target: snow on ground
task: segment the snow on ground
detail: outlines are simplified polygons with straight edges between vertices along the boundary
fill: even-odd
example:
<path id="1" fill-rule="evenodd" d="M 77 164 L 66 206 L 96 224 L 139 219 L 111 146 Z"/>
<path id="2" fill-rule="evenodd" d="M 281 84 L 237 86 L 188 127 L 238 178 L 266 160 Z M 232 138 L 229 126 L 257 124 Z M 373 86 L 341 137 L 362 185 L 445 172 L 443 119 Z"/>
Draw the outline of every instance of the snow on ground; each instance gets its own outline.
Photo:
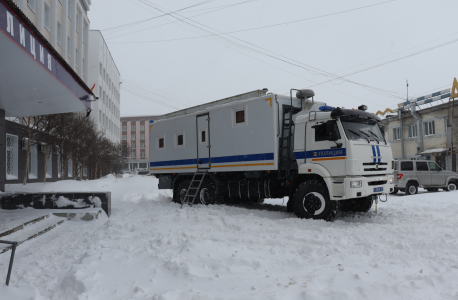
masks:
<path id="1" fill-rule="evenodd" d="M 100 180 L 80 182 L 70 181 L 43 184 L 11 185 L 6 190 L 26 190 L 55 191 L 64 189 L 73 191 L 94 190 L 112 190 L 112 216 L 107 220 L 90 221 L 68 221 L 49 232 L 18 247 L 10 287 L 0 285 L 0 299 L 151 299 L 158 300 L 191 299 L 199 300 L 216 299 L 458 299 L 458 217 L 458 192 L 421 193 L 413 196 L 390 196 L 387 203 L 379 203 L 377 215 L 374 208 L 367 214 L 339 213 L 334 223 L 298 219 L 292 214 L 282 212 L 255 210 L 221 205 L 185 207 L 181 210 L 178 204 L 171 202 L 171 191 L 157 191 L 157 179 L 145 176 L 137 176 L 118 179 L 111 176 Z M 9 256 L 9 252 L 0 256 L 0 276 L 6 273 Z M 282 199 L 270 201 L 281 205 Z"/>

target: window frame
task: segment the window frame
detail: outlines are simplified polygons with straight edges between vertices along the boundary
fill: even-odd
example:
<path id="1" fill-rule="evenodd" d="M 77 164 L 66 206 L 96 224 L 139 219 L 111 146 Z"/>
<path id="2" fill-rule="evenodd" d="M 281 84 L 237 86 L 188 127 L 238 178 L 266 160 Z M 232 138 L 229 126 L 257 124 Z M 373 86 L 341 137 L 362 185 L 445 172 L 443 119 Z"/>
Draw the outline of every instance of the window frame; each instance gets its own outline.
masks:
<path id="1" fill-rule="evenodd" d="M 166 142 L 165 137 L 165 135 L 160 135 L 156 137 L 156 150 L 165 150 L 166 147 L 165 146 Z M 164 146 L 160 147 L 160 142 L 161 138 L 163 141 L 163 145 Z"/>
<path id="2" fill-rule="evenodd" d="M 132 134 L 134 135 L 131 135 L 131 141 L 135 141 L 136 139 L 136 134 Z"/>
<path id="3" fill-rule="evenodd" d="M 27 6 L 31 9 L 33 13 L 36 13 L 36 0 L 27 0 Z M 33 8 L 30 3 L 30 2 L 33 2 Z"/>
<path id="4" fill-rule="evenodd" d="M 67 55 L 70 59 L 71 57 L 71 40 L 70 36 L 67 35 Z"/>
<path id="5" fill-rule="evenodd" d="M 401 127 L 394 127 L 393 130 L 393 139 L 394 141 L 398 141 L 401 140 Z"/>
<path id="6" fill-rule="evenodd" d="M 53 176 L 53 168 L 52 163 L 53 153 L 50 153 L 50 155 L 46 164 L 46 178 L 52 178 Z"/>
<path id="7" fill-rule="evenodd" d="M 57 26 L 56 24 L 57 30 L 57 42 L 61 47 L 62 45 L 62 25 L 58 20 L 57 22 Z"/>
<path id="8" fill-rule="evenodd" d="M 5 138 L 6 146 L 6 160 L 5 164 L 6 170 L 6 180 L 17 180 L 18 178 L 18 157 L 19 141 L 18 136 L 6 133 L 6 140 Z M 12 161 L 13 165 L 12 169 L 12 173 L 8 173 L 8 151 L 12 152 Z M 11 141 L 12 139 L 12 143 L 9 147 L 8 145 L 8 139 L 9 137 Z"/>
<path id="9" fill-rule="evenodd" d="M 146 153 L 144 152 L 140 152 L 140 158 L 146 158 Z"/>
<path id="10" fill-rule="evenodd" d="M 28 177 L 30 179 L 38 179 L 38 150 L 36 145 L 33 145 L 30 150 L 29 156 Z"/>
<path id="11" fill-rule="evenodd" d="M 145 131 L 145 125 L 140 125 L 140 131 Z"/>
<path id="12" fill-rule="evenodd" d="M 136 131 L 136 125 L 131 125 L 131 131 Z"/>
<path id="13" fill-rule="evenodd" d="M 72 6 L 72 0 L 68 0 L 68 2 L 67 15 L 70 20 L 72 19 L 71 17 L 72 11 L 72 9 L 71 4 Z"/>
<path id="14" fill-rule="evenodd" d="M 46 1 L 44 1 L 44 26 L 50 33 L 51 27 L 51 9 L 49 5 L 48 5 Z M 48 15 L 47 17 L 47 13 L 48 11 Z"/>
<path id="15" fill-rule="evenodd" d="M 417 138 L 418 136 L 418 131 L 417 124 L 410 124 L 412 125 L 408 125 L 408 138 Z"/>
<path id="16" fill-rule="evenodd" d="M 436 134 L 435 131 L 435 120 L 431 120 L 433 121 L 427 121 L 423 122 L 424 126 L 424 136 L 432 136 Z M 430 132 L 433 131 L 433 133 Z"/>
<path id="17" fill-rule="evenodd" d="M 234 107 L 232 110 L 232 124 L 234 128 L 236 127 L 240 127 L 247 126 L 248 124 L 248 111 L 247 106 L 237 106 L 239 107 Z M 237 113 L 241 111 L 245 112 L 244 113 L 244 121 L 239 123 L 237 123 Z"/>

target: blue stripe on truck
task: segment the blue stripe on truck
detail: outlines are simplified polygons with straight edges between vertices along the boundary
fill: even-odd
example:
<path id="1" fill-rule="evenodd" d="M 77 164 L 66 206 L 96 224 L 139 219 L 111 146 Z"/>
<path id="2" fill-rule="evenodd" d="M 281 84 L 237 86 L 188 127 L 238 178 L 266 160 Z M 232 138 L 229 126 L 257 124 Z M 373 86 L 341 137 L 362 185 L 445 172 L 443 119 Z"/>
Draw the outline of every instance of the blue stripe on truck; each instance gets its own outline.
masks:
<path id="1" fill-rule="evenodd" d="M 313 158 L 318 158 L 335 157 L 346 156 L 346 148 L 339 148 L 335 149 L 327 149 L 317 150 L 305 151 L 307 152 L 302 151 L 294 152 L 296 159 L 301 159 L 308 158 L 306 159 Z"/>
<path id="2" fill-rule="evenodd" d="M 211 159 L 212 163 L 227 163 L 238 162 L 257 161 L 274 160 L 274 153 L 263 153 L 261 154 L 238 155 L 234 156 L 212 157 Z M 197 165 L 197 159 L 184 159 L 182 160 L 175 160 L 155 162 L 150 162 L 150 167 L 174 166 L 185 165 Z M 209 159 L 207 158 L 202 158 L 201 160 L 203 164 L 208 163 Z"/>

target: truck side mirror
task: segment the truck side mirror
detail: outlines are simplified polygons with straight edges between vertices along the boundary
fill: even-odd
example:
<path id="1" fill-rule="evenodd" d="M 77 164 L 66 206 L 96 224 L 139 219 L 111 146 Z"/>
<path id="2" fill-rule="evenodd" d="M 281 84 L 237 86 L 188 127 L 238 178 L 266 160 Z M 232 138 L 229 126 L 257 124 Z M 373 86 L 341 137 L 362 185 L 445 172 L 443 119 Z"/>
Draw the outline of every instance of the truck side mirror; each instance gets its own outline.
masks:
<path id="1" fill-rule="evenodd" d="M 326 124 L 327 128 L 327 130 L 329 137 L 328 139 L 331 141 L 336 141 L 338 140 L 338 136 L 336 132 L 336 125 L 335 121 L 331 120 L 328 120 Z"/>

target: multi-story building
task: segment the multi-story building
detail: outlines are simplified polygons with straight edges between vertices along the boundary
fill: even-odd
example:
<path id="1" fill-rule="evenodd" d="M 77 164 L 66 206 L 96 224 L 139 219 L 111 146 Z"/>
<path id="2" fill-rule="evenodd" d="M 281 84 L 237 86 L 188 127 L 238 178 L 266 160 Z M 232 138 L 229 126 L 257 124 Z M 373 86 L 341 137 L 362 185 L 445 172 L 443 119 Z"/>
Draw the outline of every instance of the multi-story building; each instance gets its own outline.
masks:
<path id="1" fill-rule="evenodd" d="M 436 99 L 435 105 L 427 104 L 422 106 L 413 104 L 416 109 L 409 108 L 401 108 L 397 111 L 397 115 L 392 115 L 383 120 L 382 123 L 385 129 L 387 140 L 391 145 L 394 159 L 426 159 L 435 161 L 444 169 L 456 171 L 457 167 L 458 129 L 458 100 L 455 106 L 455 111 L 453 119 L 452 116 L 453 103 L 449 103 L 447 98 L 447 102 L 442 103 Z"/>
<path id="2" fill-rule="evenodd" d="M 121 134 L 121 138 L 122 144 L 128 144 L 131 148 L 131 154 L 128 158 L 128 164 L 124 167 L 132 170 L 139 169 L 143 170 L 148 168 L 149 158 L 149 128 L 150 120 L 156 118 L 156 116 L 137 116 L 133 117 L 122 117 L 121 120 L 122 127 Z"/>
<path id="3" fill-rule="evenodd" d="M 121 77 L 112 56 L 102 35 L 99 30 L 90 30 L 89 35 L 89 39 L 91 47 L 89 54 L 89 77 L 88 84 L 92 87 L 95 83 L 94 93 L 98 94 L 99 100 L 93 103 L 92 107 L 91 118 L 96 122 L 98 129 L 105 133 L 106 137 L 113 142 L 120 143 L 120 83 Z"/>
<path id="4" fill-rule="evenodd" d="M 91 0 L 12 0 L 23 12 L 39 31 L 49 42 L 52 46 L 83 80 L 88 84 L 88 56 L 89 44 L 88 46 L 89 20 L 86 13 L 90 10 Z"/>

